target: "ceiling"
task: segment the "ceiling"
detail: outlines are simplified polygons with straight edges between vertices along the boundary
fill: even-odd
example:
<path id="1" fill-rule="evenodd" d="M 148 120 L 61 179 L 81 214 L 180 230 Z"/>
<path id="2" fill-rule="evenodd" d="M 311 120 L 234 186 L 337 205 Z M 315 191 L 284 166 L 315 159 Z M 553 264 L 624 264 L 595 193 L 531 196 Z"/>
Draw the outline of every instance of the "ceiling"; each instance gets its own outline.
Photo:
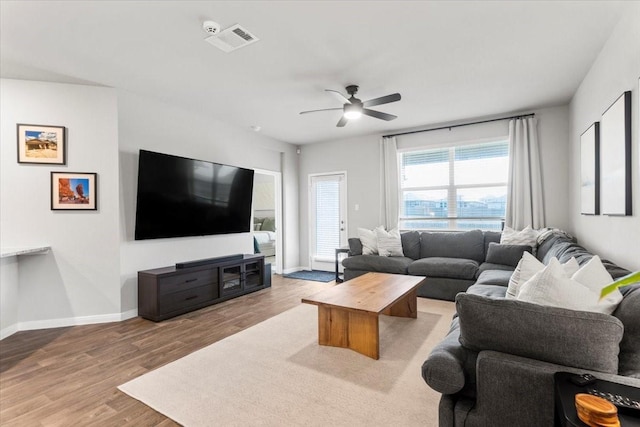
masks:
<path id="1" fill-rule="evenodd" d="M 368 134 L 378 134 L 448 122 L 530 110 L 535 108 L 565 104 L 570 100 L 626 8 L 624 1 L 456 1 L 152 1 L 1 1 L 0 6 L 0 73 L 3 77 L 103 85 L 148 96 L 245 128 L 260 126 L 263 134 L 289 143 L 303 144 Z M 360 84 L 359 98 L 366 100 L 399 91 L 402 101 L 373 108 L 400 117 L 390 122 L 364 117 L 341 128 L 335 127 L 341 113 L 336 111 L 299 115 L 299 111 L 342 106 L 340 100 L 323 89 L 342 90 L 349 84 Z M 206 42 L 202 22 L 214 19 L 224 29 L 238 22 L 261 40 L 227 55 Z"/>

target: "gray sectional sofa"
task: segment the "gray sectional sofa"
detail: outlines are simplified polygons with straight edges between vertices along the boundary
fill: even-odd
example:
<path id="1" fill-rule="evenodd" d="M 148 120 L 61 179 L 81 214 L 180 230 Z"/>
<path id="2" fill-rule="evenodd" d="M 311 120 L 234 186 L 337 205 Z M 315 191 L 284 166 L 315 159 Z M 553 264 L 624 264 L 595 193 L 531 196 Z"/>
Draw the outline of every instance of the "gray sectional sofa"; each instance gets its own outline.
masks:
<path id="1" fill-rule="evenodd" d="M 532 250 L 525 247 L 515 248 L 508 254 L 490 247 L 492 243 L 500 243 L 501 232 L 473 230 L 465 232 L 426 232 L 410 231 L 400 234 L 404 257 L 386 257 L 375 255 L 363 255 L 360 239 L 349 238 L 349 256 L 343 260 L 345 281 L 371 271 L 398 274 L 406 274 L 429 277 L 429 281 L 418 290 L 419 296 L 453 301 L 456 295 L 467 290 L 484 271 L 491 270 L 512 272 L 524 250 Z"/>
<path id="2" fill-rule="evenodd" d="M 369 271 L 422 275 L 430 278 L 418 292 L 422 296 L 456 301 L 456 311 L 448 335 L 436 346 L 423 364 L 422 375 L 428 385 L 442 394 L 439 409 L 439 423 L 440 427 L 509 426 L 554 426 L 554 395 L 553 376 L 555 372 L 593 373 L 598 378 L 640 387 L 640 285 L 623 288 L 624 299 L 612 315 L 576 311 L 538 305 L 504 298 L 510 277 L 525 248 L 498 244 L 501 233 L 476 231 L 460 233 L 427 233 L 409 232 L 401 235 L 405 257 L 382 257 L 374 255 L 363 255 L 359 239 L 350 239 L 350 256 L 343 261 L 346 280 Z M 546 265 L 555 256 L 562 264 L 574 256 L 581 266 L 594 256 L 562 232 L 548 232 L 545 239 L 538 241 L 536 257 Z M 614 279 L 630 272 L 604 259 L 604 265 Z"/>

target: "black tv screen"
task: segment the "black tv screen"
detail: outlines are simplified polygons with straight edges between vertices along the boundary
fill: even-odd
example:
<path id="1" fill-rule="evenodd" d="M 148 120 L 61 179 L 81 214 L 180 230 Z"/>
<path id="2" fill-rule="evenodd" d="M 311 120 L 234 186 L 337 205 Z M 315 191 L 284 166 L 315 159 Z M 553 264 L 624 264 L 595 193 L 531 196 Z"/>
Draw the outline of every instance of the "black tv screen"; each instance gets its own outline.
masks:
<path id="1" fill-rule="evenodd" d="M 251 214 L 254 170 L 180 157 L 140 149 L 139 158 L 138 181 L 135 231 L 135 240 L 249 232 Z"/>

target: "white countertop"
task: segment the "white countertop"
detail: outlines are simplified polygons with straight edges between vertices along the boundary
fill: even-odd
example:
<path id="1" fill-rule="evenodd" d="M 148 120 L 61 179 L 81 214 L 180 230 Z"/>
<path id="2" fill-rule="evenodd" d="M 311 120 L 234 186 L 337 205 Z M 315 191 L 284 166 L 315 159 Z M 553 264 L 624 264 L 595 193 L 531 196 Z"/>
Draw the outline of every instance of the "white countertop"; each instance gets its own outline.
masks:
<path id="1" fill-rule="evenodd" d="M 4 258 L 9 257 L 23 255 L 29 255 L 44 254 L 48 252 L 51 248 L 50 246 L 23 246 L 19 247 L 2 247 L 1 250 L 0 258 Z"/>

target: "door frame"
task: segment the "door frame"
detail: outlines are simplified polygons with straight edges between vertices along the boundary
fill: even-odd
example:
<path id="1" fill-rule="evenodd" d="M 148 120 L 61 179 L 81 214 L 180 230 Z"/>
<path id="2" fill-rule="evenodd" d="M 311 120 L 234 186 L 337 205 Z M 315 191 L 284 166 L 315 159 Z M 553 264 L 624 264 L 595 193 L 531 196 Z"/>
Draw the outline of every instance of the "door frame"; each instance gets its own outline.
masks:
<path id="1" fill-rule="evenodd" d="M 346 169 L 341 171 L 337 171 L 318 173 L 313 173 L 308 175 L 308 232 L 309 239 L 308 252 L 308 263 L 309 269 L 313 269 L 313 255 L 315 251 L 315 246 L 316 242 L 315 235 L 315 215 L 313 195 L 313 188 L 312 179 L 316 177 L 338 175 L 342 175 L 344 178 L 344 194 L 341 194 L 340 196 L 344 205 L 343 213 L 344 229 L 344 242 L 340 242 L 340 246 L 346 245 L 348 238 L 348 188 L 347 173 Z M 335 267 L 335 260 L 331 260 L 331 262 L 327 264 L 328 271 L 333 271 Z"/>
<path id="2" fill-rule="evenodd" d="M 275 208 L 274 210 L 276 226 L 276 257 L 275 274 L 282 274 L 283 268 L 283 246 L 282 207 L 282 173 L 280 172 L 255 168 L 253 172 L 265 175 L 274 176 L 274 182 Z M 252 211 L 252 218 L 253 216 L 253 209 Z"/>

